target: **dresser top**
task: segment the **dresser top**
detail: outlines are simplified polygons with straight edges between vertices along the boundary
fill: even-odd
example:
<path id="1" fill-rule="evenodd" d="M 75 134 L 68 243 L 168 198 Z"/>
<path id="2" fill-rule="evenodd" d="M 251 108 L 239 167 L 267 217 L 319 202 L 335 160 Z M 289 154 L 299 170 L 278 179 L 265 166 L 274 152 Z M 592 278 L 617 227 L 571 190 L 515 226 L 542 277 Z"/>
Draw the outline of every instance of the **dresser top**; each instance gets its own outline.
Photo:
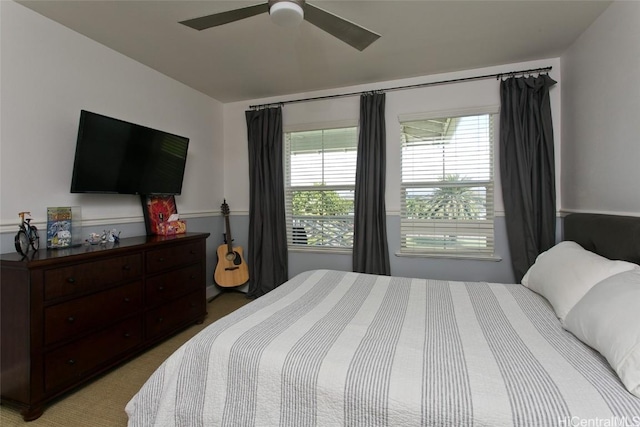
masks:
<path id="1" fill-rule="evenodd" d="M 142 245 L 146 249 L 150 249 L 156 246 L 163 246 L 170 243 L 187 242 L 191 240 L 206 239 L 211 233 L 203 233 L 189 232 L 183 234 L 168 236 L 161 236 L 155 235 L 121 238 L 118 243 L 107 242 L 106 244 L 101 244 L 91 245 L 87 243 L 75 247 L 60 249 L 41 249 L 35 252 L 31 251 L 25 257 L 16 252 L 1 254 L 0 259 L 3 265 L 12 264 L 17 263 L 26 267 L 41 264 L 49 264 L 58 261 L 66 261 L 74 257 L 82 257 L 90 258 L 107 254 L 112 255 L 116 255 L 120 252 L 128 252 L 132 250 L 141 249 Z"/>

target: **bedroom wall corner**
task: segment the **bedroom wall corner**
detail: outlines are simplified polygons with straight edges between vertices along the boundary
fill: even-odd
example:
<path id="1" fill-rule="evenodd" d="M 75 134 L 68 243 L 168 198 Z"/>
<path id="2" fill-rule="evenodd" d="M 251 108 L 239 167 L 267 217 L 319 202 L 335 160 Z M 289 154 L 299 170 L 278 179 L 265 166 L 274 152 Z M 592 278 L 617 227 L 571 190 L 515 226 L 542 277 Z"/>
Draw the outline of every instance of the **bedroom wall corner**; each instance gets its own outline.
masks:
<path id="1" fill-rule="evenodd" d="M 562 210 L 566 212 L 585 212 L 640 216 L 640 193 L 637 189 L 637 184 L 640 180 L 640 142 L 640 121 L 637 116 L 640 111 L 640 87 L 636 82 L 640 66 L 640 2 L 630 1 L 614 1 L 561 57 L 563 79 L 562 94 Z"/>
<path id="2" fill-rule="evenodd" d="M 1 43 L 2 55 L 0 82 L 2 86 L 1 110 L 1 181 L 0 230 L 6 232 L 17 227 L 17 211 L 32 210 L 35 224 L 42 225 L 45 219 L 47 206 L 81 206 L 83 219 L 96 223 L 141 222 L 142 216 L 139 197 L 132 195 L 107 195 L 73 194 L 69 192 L 80 113 L 81 108 L 190 138 L 182 195 L 176 197 L 179 213 L 200 216 L 213 216 L 219 213 L 217 201 L 223 186 L 223 104 L 197 91 L 57 23 L 13 1 L 2 1 Z"/>
<path id="3" fill-rule="evenodd" d="M 189 231 L 199 231 L 219 235 L 222 225 L 219 213 L 219 202 L 222 198 L 224 181 L 223 144 L 223 107 L 222 103 L 67 28 L 13 1 L 0 1 L 0 38 L 2 57 L 0 73 L 1 98 L 0 105 L 0 249 L 3 253 L 14 251 L 13 239 L 18 229 L 18 211 L 32 211 L 35 225 L 42 230 L 46 225 L 46 207 L 51 206 L 82 206 L 83 235 L 117 227 L 123 237 L 145 234 L 139 195 L 73 194 L 69 192 L 80 113 L 84 109 L 185 136 L 190 138 L 182 195 L 176 197 L 179 212 L 187 221 Z M 215 242 L 210 238 L 207 242 L 207 284 L 213 286 L 212 273 L 215 264 Z"/>

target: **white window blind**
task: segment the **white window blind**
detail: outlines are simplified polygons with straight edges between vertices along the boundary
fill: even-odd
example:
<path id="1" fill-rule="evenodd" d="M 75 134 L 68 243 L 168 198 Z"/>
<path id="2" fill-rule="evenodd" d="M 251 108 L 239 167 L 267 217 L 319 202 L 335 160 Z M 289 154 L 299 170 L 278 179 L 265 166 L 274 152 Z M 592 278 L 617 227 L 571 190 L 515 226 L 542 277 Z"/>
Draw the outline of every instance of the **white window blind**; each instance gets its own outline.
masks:
<path id="1" fill-rule="evenodd" d="M 433 254 L 459 256 L 492 256 L 494 251 L 494 179 L 493 168 L 494 114 L 480 114 L 458 117 L 445 117 L 419 120 L 401 121 L 402 150 L 401 155 L 401 253 L 418 254 Z"/>
<path id="2" fill-rule="evenodd" d="M 357 154 L 357 127 L 352 127 L 342 128 L 285 132 L 285 189 L 288 243 L 290 247 L 300 249 L 329 250 L 339 248 L 353 248 L 353 238 L 354 195 Z"/>

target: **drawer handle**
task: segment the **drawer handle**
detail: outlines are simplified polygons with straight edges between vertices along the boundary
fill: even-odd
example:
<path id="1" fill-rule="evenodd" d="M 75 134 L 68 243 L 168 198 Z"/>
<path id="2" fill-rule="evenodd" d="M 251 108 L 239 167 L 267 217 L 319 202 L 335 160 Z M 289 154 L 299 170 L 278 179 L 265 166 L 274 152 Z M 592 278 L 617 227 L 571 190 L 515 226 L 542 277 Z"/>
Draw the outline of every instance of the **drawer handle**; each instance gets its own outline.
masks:
<path id="1" fill-rule="evenodd" d="M 74 323 L 76 319 L 72 316 L 69 316 L 71 317 L 68 317 L 67 321 L 70 323 Z"/>
<path id="2" fill-rule="evenodd" d="M 160 318 L 157 318 L 157 323 L 162 323 L 164 319 L 162 317 L 158 317 Z"/>
<path id="3" fill-rule="evenodd" d="M 123 268 L 123 270 L 127 271 L 131 270 L 131 267 L 128 265 L 124 265 Z"/>
<path id="4" fill-rule="evenodd" d="M 191 275 L 190 278 L 192 280 L 196 279 L 196 276 L 195 275 Z"/>
<path id="5" fill-rule="evenodd" d="M 159 259 L 158 257 L 158 262 L 163 262 L 166 260 L 162 257 L 160 257 Z"/>
<path id="6" fill-rule="evenodd" d="M 195 253 L 196 255 L 196 251 L 194 250 L 190 250 L 190 254 L 194 255 Z"/>
<path id="7" fill-rule="evenodd" d="M 75 278 L 73 277 L 69 277 L 68 279 L 67 277 L 67 282 L 72 284 L 76 282 Z"/>
<path id="8" fill-rule="evenodd" d="M 159 286 L 158 289 L 158 291 L 163 291 L 164 290 L 164 286 Z"/>
<path id="9" fill-rule="evenodd" d="M 122 300 L 126 303 L 129 303 L 131 301 L 130 298 L 126 297 Z"/>
<path id="10" fill-rule="evenodd" d="M 128 333 L 124 333 L 124 338 L 128 338 L 127 339 L 131 337 L 131 334 L 127 332 Z"/>
<path id="11" fill-rule="evenodd" d="M 69 359 L 67 362 L 68 365 L 72 366 L 76 364 L 76 361 L 73 359 Z"/>

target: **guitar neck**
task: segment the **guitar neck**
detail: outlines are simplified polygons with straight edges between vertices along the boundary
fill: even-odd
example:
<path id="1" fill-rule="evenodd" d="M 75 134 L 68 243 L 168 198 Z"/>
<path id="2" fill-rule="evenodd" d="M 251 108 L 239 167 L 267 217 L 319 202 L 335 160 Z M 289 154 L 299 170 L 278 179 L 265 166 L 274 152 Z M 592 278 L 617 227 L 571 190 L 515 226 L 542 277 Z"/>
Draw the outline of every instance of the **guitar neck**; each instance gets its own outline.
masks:
<path id="1" fill-rule="evenodd" d="M 229 215 L 225 215 L 225 225 L 226 231 L 227 249 L 228 253 L 232 253 L 233 251 L 231 230 L 229 220 Z"/>

